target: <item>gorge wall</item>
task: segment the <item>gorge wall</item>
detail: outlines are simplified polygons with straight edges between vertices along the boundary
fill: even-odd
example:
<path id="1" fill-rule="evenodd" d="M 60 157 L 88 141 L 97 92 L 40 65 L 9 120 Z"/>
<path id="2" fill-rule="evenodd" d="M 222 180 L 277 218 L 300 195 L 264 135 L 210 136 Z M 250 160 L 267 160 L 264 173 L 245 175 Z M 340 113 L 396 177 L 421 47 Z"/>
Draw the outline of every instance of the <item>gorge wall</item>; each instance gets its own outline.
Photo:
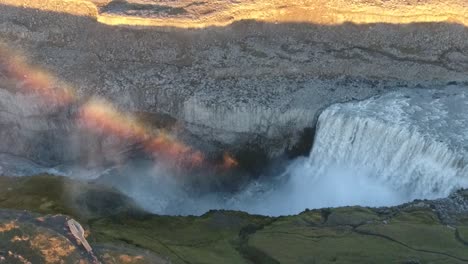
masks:
<path id="1" fill-rule="evenodd" d="M 304 128 L 313 127 L 320 111 L 332 103 L 363 99 L 388 91 L 404 88 L 438 88 L 449 84 L 468 85 L 468 53 L 467 4 L 459 1 L 397 1 L 377 1 L 371 4 L 361 1 L 304 1 L 287 5 L 282 1 L 242 1 L 236 4 L 219 2 L 191 5 L 185 1 L 174 3 L 167 1 L 146 4 L 136 1 L 25 1 L 1 0 L 0 5 L 0 39 L 9 49 L 25 56 L 30 64 L 43 70 L 61 82 L 71 87 L 82 101 L 95 95 L 107 99 L 121 109 L 131 112 L 143 112 L 155 119 L 162 114 L 175 120 L 178 136 L 210 153 L 222 148 L 234 152 L 247 147 L 264 150 L 269 156 L 277 156 L 297 143 Z M 77 129 L 69 120 L 75 106 L 55 107 L 50 106 L 21 111 L 1 111 L 3 138 L 25 142 L 21 144 L 1 143 L 0 151 L 50 163 L 74 159 L 78 156 L 88 156 L 90 151 L 80 144 L 86 153 L 70 153 L 52 146 L 56 144 L 71 144 L 69 134 Z M 21 105 L 25 94 L 17 92 L 17 84 L 3 73 L 1 108 L 8 109 Z M 48 155 L 37 146 L 48 146 Z M 88 140 L 91 147 L 97 145 Z"/>

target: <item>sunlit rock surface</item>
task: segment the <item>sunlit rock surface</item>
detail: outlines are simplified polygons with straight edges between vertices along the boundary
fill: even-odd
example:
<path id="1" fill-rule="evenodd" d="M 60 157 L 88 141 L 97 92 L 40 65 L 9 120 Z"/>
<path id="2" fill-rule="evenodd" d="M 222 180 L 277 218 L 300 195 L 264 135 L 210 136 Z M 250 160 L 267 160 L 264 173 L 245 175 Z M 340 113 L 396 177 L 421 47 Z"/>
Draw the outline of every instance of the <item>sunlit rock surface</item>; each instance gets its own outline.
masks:
<path id="1" fill-rule="evenodd" d="M 24 211 L 6 210 L 0 210 L 0 263 L 100 263 L 112 264 L 117 263 L 142 263 L 164 264 L 169 262 L 168 261 L 156 255 L 144 250 L 130 247 L 126 248 L 118 245 L 98 245 L 94 244 L 90 251 L 87 251 L 80 242 L 72 234 L 67 224 L 70 217 L 62 215 L 41 215 Z M 86 230 L 86 236 L 89 236 L 89 230 Z"/>
<path id="2" fill-rule="evenodd" d="M 188 0 L 177 1 L 131 0 L 122 1 L 102 0 L 77 0 L 67 1 L 65 6 L 60 0 L 49 0 L 37 3 L 26 0 L 17 1 L 9 0 L 3 0 L 4 3 L 15 6 L 24 6 L 53 11 L 66 12 L 74 14 L 91 16 L 101 23 L 113 25 L 160 26 L 169 26 L 185 28 L 201 28 L 211 26 L 225 26 L 235 21 L 248 19 L 274 23 L 299 22 L 334 25 L 347 22 L 360 23 L 392 23 L 396 24 L 422 22 L 452 22 L 467 25 L 468 19 L 466 15 L 468 8 L 466 2 L 453 0 L 426 0 L 422 1 L 414 0 L 407 1 L 395 0 L 388 1 L 382 0 L 373 1 L 357 0 L 308 0 L 299 2 L 275 0 L 259 0 L 223 1 L 215 0 L 199 2 L 195 2 Z"/>

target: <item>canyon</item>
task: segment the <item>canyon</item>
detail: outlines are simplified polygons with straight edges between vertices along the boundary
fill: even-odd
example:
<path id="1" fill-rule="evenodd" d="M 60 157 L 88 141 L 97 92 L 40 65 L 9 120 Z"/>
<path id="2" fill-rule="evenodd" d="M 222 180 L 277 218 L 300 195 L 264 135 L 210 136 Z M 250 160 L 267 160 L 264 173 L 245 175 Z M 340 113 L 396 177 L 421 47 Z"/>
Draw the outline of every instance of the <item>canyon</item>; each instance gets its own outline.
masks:
<path id="1" fill-rule="evenodd" d="M 273 1 L 65 0 L 0 0 L 0 209 L 0 263 L 292 263 L 368 263 L 392 261 L 399 263 L 466 263 L 468 223 L 468 151 L 468 2 L 452 0 L 335 0 Z M 75 233 L 68 231 L 71 219 L 76 219 Z M 82 223 L 85 232 L 77 238 Z M 86 238 L 91 246 L 82 247 Z"/>
<path id="2" fill-rule="evenodd" d="M 439 1 L 428 1 L 404 4 L 397 1 L 382 1 L 372 5 L 357 1 L 346 3 L 338 1 L 309 3 L 299 10 L 294 7 L 272 8 L 281 4 L 271 2 L 226 4 L 213 14 L 205 16 L 198 9 L 209 8 L 212 3 L 189 6 L 195 9 L 172 15 L 162 9 L 160 19 L 157 5 L 133 3 L 74 1 L 3 1 L 0 31 L 4 43 L 36 65 L 73 89 L 82 101 L 94 95 L 107 99 L 125 111 L 148 113 L 156 119 L 163 115 L 183 128 L 180 136 L 210 153 L 223 149 L 235 152 L 245 149 L 262 150 L 269 158 L 281 155 L 285 150 L 300 149 L 302 133 L 310 133 L 321 110 L 333 103 L 363 99 L 402 87 L 440 88 L 449 83 L 466 85 L 468 64 L 465 21 L 466 7 L 458 1 L 444 1 L 444 5 L 438 5 Z M 3 130 L 3 134 L 42 137 L 41 146 L 49 146 L 49 154 L 41 153 L 39 147 L 16 145 L 18 150 L 2 144 L 0 150 L 21 156 L 28 155 L 35 159 L 41 156 L 44 163 L 60 163 L 60 158 L 77 159 L 73 155 L 53 148 L 51 140 L 66 142 L 62 134 L 72 130 L 63 110 L 50 109 L 36 119 L 26 109 L 22 115 L 6 117 L 14 123 Z M 155 19 L 152 26 L 108 26 L 102 17 L 127 18 L 135 6 L 140 13 L 151 14 L 143 19 Z M 223 12 L 244 14 L 239 17 L 233 16 L 227 25 L 217 26 Z M 173 25 L 157 24 L 161 20 L 167 21 L 166 16 L 178 22 Z M 5 82 L 3 92 L 10 91 L 15 82 Z M 233 11 L 241 8 L 270 11 L 249 12 Z M 194 21 L 194 26 L 178 27 L 187 20 Z M 276 22 L 270 19 L 279 12 L 292 15 L 279 16 Z M 24 100 L 14 93 L 8 92 L 13 100 Z M 328 9 L 319 15 L 311 10 Z M 53 116 L 45 121 L 39 118 L 44 115 Z M 22 121 L 26 116 L 29 120 L 26 126 Z M 171 2 L 166 2 L 164 6 L 171 9 Z M 28 133 L 28 129 L 44 133 Z M 382 13 L 380 17 L 368 15 Z M 307 149 L 300 154 L 307 154 Z"/>

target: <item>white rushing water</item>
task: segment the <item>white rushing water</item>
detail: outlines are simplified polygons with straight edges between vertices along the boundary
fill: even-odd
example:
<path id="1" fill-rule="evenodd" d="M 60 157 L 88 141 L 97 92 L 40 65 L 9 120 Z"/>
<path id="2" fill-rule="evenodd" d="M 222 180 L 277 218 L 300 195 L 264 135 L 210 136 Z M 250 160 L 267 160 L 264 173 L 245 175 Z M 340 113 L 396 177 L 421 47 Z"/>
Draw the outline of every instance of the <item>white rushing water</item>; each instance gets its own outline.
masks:
<path id="1" fill-rule="evenodd" d="M 468 147 L 468 99 L 465 89 L 451 88 L 444 91 L 431 91 L 417 90 L 397 92 L 361 102 L 335 105 L 327 109 L 319 118 L 319 128 L 313 150 L 308 161 L 309 165 L 317 175 L 326 174 L 328 170 L 338 167 L 352 173 L 363 175 L 405 195 L 410 199 L 419 198 L 434 198 L 448 195 L 452 190 L 468 185 L 468 156 L 466 151 Z"/>
<path id="2" fill-rule="evenodd" d="M 337 206 L 354 204 L 376 206 L 397 204 L 419 198 L 436 198 L 446 196 L 457 188 L 468 186 L 468 156 L 466 151 L 468 147 L 468 101 L 466 89 L 452 87 L 443 91 L 411 90 L 396 92 L 363 101 L 334 105 L 325 110 L 320 116 L 314 146 L 309 158 L 302 162 L 291 165 L 288 183 L 291 187 L 291 207 L 285 208 L 285 212 L 276 211 L 272 213 L 294 213 L 308 207 Z"/>

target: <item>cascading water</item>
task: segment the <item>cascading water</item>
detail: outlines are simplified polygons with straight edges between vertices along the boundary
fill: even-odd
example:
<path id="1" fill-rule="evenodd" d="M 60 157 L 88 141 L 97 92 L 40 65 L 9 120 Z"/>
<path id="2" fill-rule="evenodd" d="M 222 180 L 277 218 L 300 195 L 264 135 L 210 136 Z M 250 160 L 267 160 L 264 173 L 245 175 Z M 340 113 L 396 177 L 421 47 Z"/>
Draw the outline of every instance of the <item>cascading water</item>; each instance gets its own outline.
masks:
<path id="1" fill-rule="evenodd" d="M 459 187 L 467 171 L 464 156 L 451 149 L 447 144 L 436 140 L 429 135 L 420 133 L 416 128 L 402 124 L 390 124 L 382 120 L 376 120 L 371 117 L 349 116 L 340 112 L 336 106 L 324 112 L 321 117 L 320 128 L 316 141 L 316 145 L 308 161 L 317 175 L 322 175 L 332 167 L 339 167 L 353 173 L 364 174 L 397 190 L 404 191 L 411 198 L 431 198 L 448 195 L 454 188 Z"/>
<path id="2" fill-rule="evenodd" d="M 314 146 L 309 157 L 290 166 L 286 182 L 280 189 L 289 191 L 273 192 L 262 198 L 277 200 L 276 204 L 268 209 L 263 206 L 253 208 L 253 210 L 269 214 L 283 214 L 296 213 L 307 208 L 350 205 L 365 205 L 374 206 L 393 205 L 419 198 L 436 198 L 446 196 L 455 189 L 468 186 L 467 146 L 468 142 L 468 103 L 466 89 L 452 87 L 445 90 L 407 90 L 388 94 L 360 102 L 333 105 L 320 114 Z M 280 192 L 282 197 L 276 197 Z"/>
<path id="3" fill-rule="evenodd" d="M 319 130 L 309 162 L 319 176 L 331 167 L 336 166 L 361 174 L 367 174 L 369 178 L 377 180 L 394 189 L 405 193 L 410 198 L 433 198 L 447 195 L 455 189 L 464 186 L 468 183 L 467 149 L 468 145 L 468 103 L 465 89 L 451 88 L 444 91 L 432 91 L 416 90 L 393 93 L 358 103 L 351 103 L 332 106 L 321 115 L 319 121 Z"/>

